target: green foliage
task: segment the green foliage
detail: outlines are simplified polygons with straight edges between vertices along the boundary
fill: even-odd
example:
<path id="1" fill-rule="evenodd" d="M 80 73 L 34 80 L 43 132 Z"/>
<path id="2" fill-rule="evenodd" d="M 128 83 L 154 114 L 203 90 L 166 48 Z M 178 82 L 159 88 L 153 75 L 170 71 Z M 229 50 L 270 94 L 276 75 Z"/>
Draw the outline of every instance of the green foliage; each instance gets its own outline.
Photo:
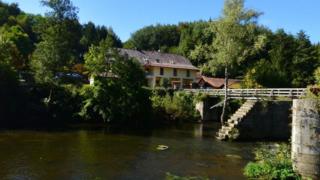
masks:
<path id="1" fill-rule="evenodd" d="M 288 34 L 283 29 L 273 32 L 268 28 L 257 25 L 257 18 L 262 14 L 252 10 L 244 8 L 244 0 L 228 0 L 225 4 L 223 15 L 216 21 L 200 21 L 188 23 L 180 23 L 177 25 L 161 25 L 145 27 L 135 33 L 125 45 L 126 48 L 146 50 L 153 50 L 164 49 L 168 52 L 180 54 L 190 59 L 193 64 L 201 68 L 202 74 L 209 76 L 215 76 L 220 77 L 224 76 L 224 68 L 227 64 L 230 77 L 235 79 L 240 77 L 245 78 L 244 87 L 305 87 L 309 84 L 313 84 L 314 80 L 313 73 L 319 65 L 320 59 L 320 46 L 311 44 L 308 36 L 302 31 L 295 35 Z M 161 37 L 168 37 L 163 34 L 171 34 L 171 38 L 165 39 Z M 169 28 L 176 29 L 174 34 Z M 154 44 L 149 42 L 151 39 Z M 173 34 L 176 38 L 172 38 Z"/>
<path id="2" fill-rule="evenodd" d="M 9 17 L 17 16 L 21 11 L 18 7 L 18 4 L 16 3 L 9 4 L 3 3 L 1 0 L 0 3 L 0 26 L 8 22 Z"/>
<path id="3" fill-rule="evenodd" d="M 244 85 L 248 88 L 253 87 L 253 88 L 260 87 L 278 88 L 290 86 L 288 80 L 287 74 L 285 72 L 281 71 L 271 63 L 263 59 L 256 63 L 256 64 L 253 68 L 248 71 L 245 77 Z M 270 67 L 268 68 L 265 67 Z"/>
<path id="4" fill-rule="evenodd" d="M 111 64 L 113 63 L 114 59 L 114 53 L 116 53 L 116 49 L 109 49 L 112 47 L 112 43 L 109 39 L 105 39 L 100 42 L 98 46 L 92 45 L 89 49 L 88 53 L 86 53 L 84 57 L 85 59 L 85 66 L 91 74 L 93 76 L 98 76 L 103 74 L 104 73 L 109 73 L 111 70 Z"/>
<path id="5" fill-rule="evenodd" d="M 179 24 L 179 28 L 181 32 L 179 45 L 178 47 L 179 51 L 178 52 L 185 56 L 189 58 L 194 65 L 198 66 L 203 64 L 209 59 L 207 51 L 209 46 L 212 42 L 214 36 L 214 32 L 210 30 L 210 23 L 202 21 L 197 21 L 199 22 L 187 23 L 181 23 Z"/>
<path id="6" fill-rule="evenodd" d="M 71 0 L 41 0 L 42 5 L 52 9 L 52 11 L 46 13 L 47 16 L 50 17 L 54 18 L 55 20 L 62 21 L 69 19 L 74 20 L 72 19 L 77 19 L 77 15 L 78 11 L 76 7 L 72 4 Z"/>
<path id="7" fill-rule="evenodd" d="M 258 77 L 256 76 L 260 76 L 259 71 L 254 68 L 251 69 L 250 68 L 246 74 L 245 74 L 242 85 L 240 85 L 244 88 L 259 88 L 263 87 L 257 82 Z"/>
<path id="8" fill-rule="evenodd" d="M 312 46 L 306 35 L 302 32 L 298 33 L 297 37 L 291 35 L 286 33 L 282 30 L 278 30 L 275 34 L 269 34 L 267 40 L 266 44 L 261 53 L 263 58 L 256 62 L 251 64 L 247 71 L 245 76 L 247 82 L 251 81 L 256 83 L 265 87 L 273 87 L 277 88 L 284 87 L 305 87 L 309 84 L 313 84 L 314 78 L 309 74 L 312 74 L 318 65 L 316 58 L 315 47 Z"/>
<path id="9" fill-rule="evenodd" d="M 290 146 L 286 144 L 281 144 L 281 145 L 274 147 L 263 147 L 256 149 L 255 153 L 256 157 L 256 162 L 252 162 L 248 163 L 244 170 L 244 175 L 248 177 L 248 178 L 269 179 L 302 179 L 293 171 L 292 166 L 290 150 Z"/>
<path id="10" fill-rule="evenodd" d="M 0 107 L 0 112 L 1 116 L 0 121 L 0 126 L 4 126 L 11 121 L 19 114 L 20 110 L 19 107 L 20 109 L 19 103 L 21 102 L 19 98 L 20 96 L 18 89 L 18 81 L 17 74 L 13 68 L 10 65 L 3 63 L 0 58 L 0 100 L 1 98 Z"/>
<path id="11" fill-rule="evenodd" d="M 160 50 L 163 52 L 167 52 L 179 54 L 183 55 L 187 57 L 191 60 L 194 65 L 201 65 L 206 62 L 208 58 L 206 54 L 203 54 L 204 50 L 199 47 L 204 47 L 212 43 L 213 32 L 209 30 L 210 24 L 204 21 L 195 21 L 197 22 L 184 23 L 180 23 L 177 25 L 164 25 L 148 26 L 141 29 L 134 33 L 128 41 L 124 44 L 124 48 L 130 49 L 151 50 Z"/>
<path id="12" fill-rule="evenodd" d="M 302 31 L 300 31 L 297 35 L 296 40 L 295 38 L 296 44 L 296 51 L 293 57 L 292 61 L 293 61 L 290 69 L 291 69 L 292 86 L 295 87 L 305 87 L 310 84 L 312 84 L 314 80 L 312 76 L 310 76 L 314 71 L 317 66 L 318 66 L 317 53 L 316 49 L 311 43 L 308 36 Z"/>
<path id="13" fill-rule="evenodd" d="M 43 5 L 45 5 L 52 9 L 53 11 L 47 14 L 48 16 L 46 21 L 41 25 L 42 27 L 40 32 L 42 41 L 36 45 L 36 49 L 32 56 L 31 67 L 35 73 L 35 79 L 40 83 L 47 83 L 51 84 L 55 83 L 54 77 L 57 72 L 62 72 L 66 70 L 71 69 L 72 65 L 76 64 L 78 57 L 77 51 L 79 43 L 79 39 L 80 27 L 77 20 L 75 8 L 69 0 L 52 0 L 48 1 L 42 1 Z"/>
<path id="14" fill-rule="evenodd" d="M 33 49 L 33 46 L 28 34 L 26 34 L 20 26 L 3 26 L 1 27 L 0 28 L 0 35 L 4 42 L 5 41 L 9 41 L 11 44 L 11 54 L 13 63 L 17 69 L 21 69 L 21 68 L 25 67 L 28 59 L 28 57 L 31 53 Z"/>
<path id="15" fill-rule="evenodd" d="M 145 83 L 145 79 L 144 72 L 138 62 L 125 56 L 121 56 L 116 49 L 111 48 L 107 42 L 109 41 L 102 41 L 99 46 L 93 46 L 90 48 L 89 53 L 85 55 L 86 66 L 90 72 L 90 73 L 95 75 L 94 86 L 84 87 L 81 94 L 84 98 L 80 115 L 87 119 L 95 119 L 98 121 L 119 123 L 126 122 L 130 119 L 134 119 L 140 115 L 147 114 L 146 110 L 150 104 L 148 99 L 149 95 L 147 90 L 142 87 Z"/>
<path id="16" fill-rule="evenodd" d="M 164 52 L 168 52 L 168 48 L 173 46 L 177 46 L 179 42 L 180 35 L 179 34 L 178 28 L 174 25 L 167 25 L 163 26 L 161 25 L 157 25 L 155 26 L 148 26 L 143 28 L 132 34 L 132 37 L 126 42 L 124 46 L 128 48 L 144 50 L 160 50 Z"/>
<path id="17" fill-rule="evenodd" d="M 100 41 L 101 41 L 108 38 L 109 39 L 110 39 L 112 46 L 117 47 L 121 47 L 122 45 L 121 41 L 113 31 L 112 28 L 107 28 L 104 26 L 95 26 L 95 24 L 91 22 L 87 22 L 89 23 L 83 25 L 82 28 L 82 36 L 80 42 L 82 49 L 83 52 L 87 52 L 90 46 L 93 45 L 98 45 Z"/>
<path id="18" fill-rule="evenodd" d="M 320 67 L 318 67 L 314 72 L 315 83 L 318 85 L 320 85 Z"/>
<path id="19" fill-rule="evenodd" d="M 226 0 L 225 3 L 223 16 L 216 22 L 211 24 L 212 28 L 215 33 L 215 38 L 211 47 L 212 59 L 208 63 L 208 65 L 211 70 L 213 74 L 220 74 L 224 69 L 226 67 L 231 69 L 238 64 L 242 63 L 244 61 L 249 57 L 253 55 L 263 47 L 265 38 L 263 35 L 255 36 L 256 20 L 260 14 L 252 10 L 248 10 L 244 9 L 244 0 Z"/>
<path id="20" fill-rule="evenodd" d="M 168 88 L 170 85 L 170 83 L 168 78 L 161 78 L 160 82 L 160 86 L 166 88 Z"/>
<path id="21" fill-rule="evenodd" d="M 150 98 L 152 103 L 153 108 L 156 114 L 162 114 L 164 113 L 167 119 L 173 120 L 192 121 L 198 120 L 199 116 L 195 109 L 195 103 L 197 102 L 194 96 L 192 95 L 187 94 L 183 92 L 176 92 L 172 94 L 164 90 L 163 91 L 155 90 L 154 89 L 153 94 Z"/>
<path id="22" fill-rule="evenodd" d="M 1 48 L 0 55 L 0 86 L 1 90 L 6 90 L 10 91 L 10 89 L 16 86 L 17 86 L 18 82 L 17 74 L 15 69 L 13 66 L 14 61 L 13 60 L 14 57 L 12 55 L 12 48 L 14 48 L 12 42 L 11 42 L 1 38 L 3 37 L 0 34 L 0 50 Z"/>

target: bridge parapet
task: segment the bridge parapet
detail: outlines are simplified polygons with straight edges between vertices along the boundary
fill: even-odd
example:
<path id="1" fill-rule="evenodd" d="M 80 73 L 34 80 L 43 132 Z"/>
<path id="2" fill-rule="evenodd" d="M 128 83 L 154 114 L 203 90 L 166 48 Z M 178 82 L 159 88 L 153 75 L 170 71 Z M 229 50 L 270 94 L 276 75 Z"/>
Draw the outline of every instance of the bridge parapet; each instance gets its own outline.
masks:
<path id="1" fill-rule="evenodd" d="M 230 98 L 238 99 L 241 98 L 246 99 L 267 98 L 275 98 L 279 97 L 290 98 L 298 98 L 302 97 L 306 95 L 306 88 L 276 88 L 278 89 L 273 88 L 270 88 L 266 89 L 228 89 L 227 93 Z M 202 93 L 211 96 L 224 96 L 225 94 L 225 90 L 223 89 L 186 89 L 185 92 L 190 93 Z"/>

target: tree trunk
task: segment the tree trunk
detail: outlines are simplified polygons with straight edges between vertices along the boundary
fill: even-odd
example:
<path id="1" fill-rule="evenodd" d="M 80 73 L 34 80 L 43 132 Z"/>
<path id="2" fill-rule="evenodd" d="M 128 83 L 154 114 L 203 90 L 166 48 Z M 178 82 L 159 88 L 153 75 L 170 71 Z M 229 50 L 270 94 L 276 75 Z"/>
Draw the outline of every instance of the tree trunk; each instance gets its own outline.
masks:
<path id="1" fill-rule="evenodd" d="M 221 116 L 220 121 L 221 119 L 221 123 L 223 126 L 224 122 L 226 108 L 228 101 L 228 68 L 226 65 L 225 70 L 225 86 L 224 84 L 225 91 L 224 102 Z"/>

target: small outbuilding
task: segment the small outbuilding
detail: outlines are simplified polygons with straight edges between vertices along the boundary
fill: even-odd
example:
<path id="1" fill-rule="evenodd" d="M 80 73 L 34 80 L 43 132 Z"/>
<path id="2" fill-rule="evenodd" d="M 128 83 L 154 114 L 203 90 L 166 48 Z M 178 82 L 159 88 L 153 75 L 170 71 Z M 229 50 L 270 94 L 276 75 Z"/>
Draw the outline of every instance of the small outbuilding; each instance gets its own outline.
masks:
<path id="1" fill-rule="evenodd" d="M 225 79 L 223 78 L 215 78 L 211 77 L 201 76 L 200 80 L 198 82 L 200 88 L 205 89 L 220 89 L 224 88 Z M 241 86 L 242 80 L 236 79 L 229 79 L 228 82 L 228 88 L 234 89 L 242 87 Z"/>

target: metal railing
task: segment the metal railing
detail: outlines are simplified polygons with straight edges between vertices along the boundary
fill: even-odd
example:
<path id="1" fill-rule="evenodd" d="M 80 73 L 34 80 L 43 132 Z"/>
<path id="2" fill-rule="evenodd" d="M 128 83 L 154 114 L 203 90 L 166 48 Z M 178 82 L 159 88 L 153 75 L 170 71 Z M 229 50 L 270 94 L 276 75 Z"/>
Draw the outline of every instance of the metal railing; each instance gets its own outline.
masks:
<path id="1" fill-rule="evenodd" d="M 304 88 L 280 88 L 276 89 L 228 89 L 228 96 L 231 98 L 255 98 L 274 97 L 279 97 L 294 98 L 298 98 L 306 95 L 306 89 Z M 224 96 L 226 90 L 222 89 L 185 89 L 184 91 L 188 93 L 201 93 L 206 94 L 212 96 Z"/>

